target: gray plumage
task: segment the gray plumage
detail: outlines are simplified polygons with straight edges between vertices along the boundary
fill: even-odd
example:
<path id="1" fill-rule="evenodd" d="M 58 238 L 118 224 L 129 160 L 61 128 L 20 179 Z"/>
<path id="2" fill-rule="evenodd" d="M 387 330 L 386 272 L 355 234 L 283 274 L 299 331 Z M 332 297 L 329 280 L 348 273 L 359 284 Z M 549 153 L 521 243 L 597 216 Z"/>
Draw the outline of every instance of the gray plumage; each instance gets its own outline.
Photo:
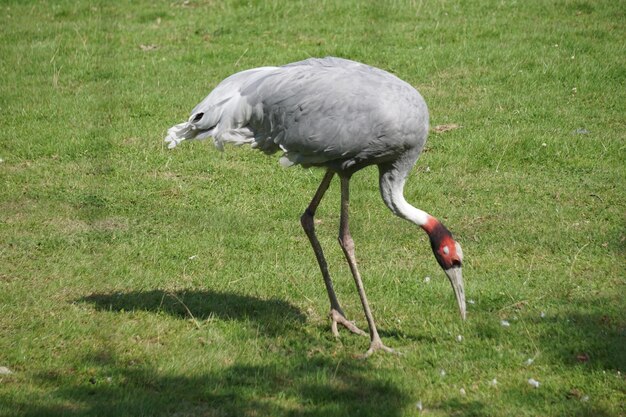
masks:
<path id="1" fill-rule="evenodd" d="M 264 67 L 241 72 L 227 78 L 221 83 L 199 104 L 194 108 L 188 122 L 178 125 L 169 132 L 167 141 L 174 146 L 182 139 L 213 137 L 217 147 L 222 149 L 224 143 L 242 144 L 247 143 L 268 154 L 283 150 L 282 164 L 286 166 L 297 164 L 305 166 L 327 166 L 337 170 L 355 170 L 364 166 L 393 160 L 407 149 L 421 150 L 425 142 L 428 129 L 428 110 L 421 95 L 411 86 L 390 73 L 360 63 L 337 58 L 307 60 L 279 67 Z"/>
<path id="2" fill-rule="evenodd" d="M 315 233 L 313 216 L 335 173 L 341 179 L 341 205 L 339 241 L 351 269 L 369 326 L 370 346 L 365 357 L 377 350 L 394 351 L 383 344 L 376 328 L 357 266 L 353 241 L 348 227 L 349 180 L 353 173 L 366 166 L 376 164 L 380 173 L 380 189 L 383 200 L 393 213 L 419 226 L 428 234 L 434 255 L 451 282 L 461 314 L 465 319 L 465 300 L 461 270 L 462 250 L 449 231 L 434 217 L 406 202 L 403 195 L 405 181 L 425 143 L 428 131 L 428 110 L 423 98 L 412 86 L 386 71 L 348 60 L 330 57 L 322 59 L 310 59 L 278 67 L 262 67 L 240 72 L 225 79 L 194 109 L 188 121 L 169 128 L 165 141 L 171 149 L 184 140 L 212 137 L 219 150 L 227 143 L 238 145 L 247 144 L 268 154 L 282 151 L 281 165 L 324 166 L 327 171 L 316 193 L 300 220 L 312 246 L 322 273 L 331 305 L 330 315 L 333 333 L 338 337 L 337 325 L 341 324 L 353 333 L 366 334 L 352 322 L 347 320 L 334 291 L 324 254 Z"/>

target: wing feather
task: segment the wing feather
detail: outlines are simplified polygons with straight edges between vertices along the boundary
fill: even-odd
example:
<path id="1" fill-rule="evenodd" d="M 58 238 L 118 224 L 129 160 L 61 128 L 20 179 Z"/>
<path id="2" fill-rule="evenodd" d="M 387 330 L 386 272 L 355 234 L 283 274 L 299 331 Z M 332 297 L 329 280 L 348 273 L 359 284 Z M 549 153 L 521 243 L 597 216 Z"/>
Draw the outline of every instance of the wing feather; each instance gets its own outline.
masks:
<path id="1" fill-rule="evenodd" d="M 225 79 L 200 103 L 194 108 L 188 122 L 177 125 L 170 129 L 166 140 L 175 146 L 180 140 L 212 136 L 218 149 L 226 142 L 238 144 L 247 143 L 268 154 L 283 150 L 282 165 L 326 165 L 345 169 L 355 164 L 393 156 L 410 146 L 423 145 L 428 127 L 428 112 L 423 100 L 415 89 L 390 73 L 359 63 L 343 59 L 330 57 L 321 59 L 310 59 L 278 67 L 262 67 L 237 73 Z"/>
<path id="2" fill-rule="evenodd" d="M 353 159 L 367 159 L 374 153 L 387 152 L 391 155 L 405 147 L 401 137 L 395 147 L 392 138 L 401 136 L 395 130 L 402 130 L 402 123 L 396 123 L 403 115 L 393 113 L 388 107 L 399 107 L 397 95 L 410 97 L 413 101 L 421 101 L 419 94 L 410 86 L 389 73 L 356 62 L 335 58 L 308 60 L 280 67 L 275 71 L 257 80 L 242 91 L 242 95 L 251 103 L 260 104 L 263 109 L 263 119 L 251 121 L 258 140 L 272 138 L 272 144 L 278 144 L 286 153 L 285 158 L 295 164 L 316 165 L 342 159 L 344 165 L 359 162 Z M 268 144 L 264 144 L 260 147 L 269 153 L 278 149 Z"/>

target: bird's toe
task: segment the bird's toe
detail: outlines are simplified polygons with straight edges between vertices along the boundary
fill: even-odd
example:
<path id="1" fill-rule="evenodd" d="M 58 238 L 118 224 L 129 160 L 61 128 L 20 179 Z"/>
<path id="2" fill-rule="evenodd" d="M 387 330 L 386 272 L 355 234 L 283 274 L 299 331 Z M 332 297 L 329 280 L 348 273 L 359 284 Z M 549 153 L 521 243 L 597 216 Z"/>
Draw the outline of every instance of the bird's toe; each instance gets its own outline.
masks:
<path id="1" fill-rule="evenodd" d="M 340 324 L 353 333 L 358 335 L 367 336 L 367 333 L 357 327 L 353 321 L 349 321 L 342 313 L 332 308 L 330 313 L 331 323 L 331 329 L 334 336 L 339 337 L 338 326 L 336 325 Z"/>
<path id="2" fill-rule="evenodd" d="M 372 355 L 375 351 L 382 350 L 388 353 L 390 353 L 396 355 L 402 355 L 402 353 L 384 345 L 380 339 L 377 339 L 372 341 L 369 348 L 364 354 L 360 356 L 362 359 L 366 359 Z"/>

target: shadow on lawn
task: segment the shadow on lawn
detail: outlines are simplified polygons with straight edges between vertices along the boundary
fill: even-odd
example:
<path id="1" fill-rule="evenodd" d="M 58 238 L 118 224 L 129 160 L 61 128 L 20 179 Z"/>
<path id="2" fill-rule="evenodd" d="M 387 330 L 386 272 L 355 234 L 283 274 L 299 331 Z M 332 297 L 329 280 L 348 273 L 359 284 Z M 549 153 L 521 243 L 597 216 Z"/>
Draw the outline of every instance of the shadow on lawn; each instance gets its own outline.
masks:
<path id="1" fill-rule="evenodd" d="M 24 416 L 139 416 L 143 415 L 187 417 L 268 416 L 336 417 L 345 416 L 401 416 L 414 409 L 412 395 L 397 385 L 394 379 L 380 374 L 372 361 L 349 360 L 311 353 L 308 347 L 320 342 L 314 336 L 286 331 L 284 326 L 267 329 L 278 336 L 265 339 L 271 345 L 278 345 L 283 354 L 269 354 L 262 364 L 238 363 L 228 366 L 217 366 L 182 375 L 134 363 L 121 353 L 102 351 L 77 360 L 73 367 L 57 372 L 48 372 L 34 376 L 42 386 L 53 388 L 54 406 L 38 406 L 36 401 L 15 403 L 16 414 Z M 94 294 L 81 300 L 92 303 L 100 310 L 126 311 L 141 310 L 165 313 L 187 319 L 190 313 L 198 319 L 214 316 L 234 320 L 257 320 L 264 325 L 285 320 L 300 327 L 305 319 L 298 309 L 283 301 L 209 291 L 184 291 L 173 293 L 156 290 L 121 294 Z M 622 369 L 623 322 L 612 322 L 601 316 L 578 314 L 537 320 L 531 324 L 540 327 L 547 338 L 537 340 L 546 357 L 575 366 L 597 366 L 607 369 Z M 607 417 L 615 413 L 592 400 L 584 403 L 568 396 L 573 386 L 552 386 L 546 383 L 537 391 L 523 380 L 516 386 L 498 391 L 500 400 L 524 414 L 541 416 L 556 403 L 561 403 L 564 415 Z M 424 406 L 443 415 L 484 416 L 498 414 L 497 405 L 451 395 L 448 400 Z M 571 355 L 580 349 L 589 351 L 592 359 L 588 364 L 579 364 Z"/>
<path id="2" fill-rule="evenodd" d="M 16 414 L 22 416 L 173 416 L 177 417 L 278 416 L 327 417 L 352 416 L 400 416 L 411 400 L 409 394 L 400 389 L 389 377 L 379 375 L 369 361 L 353 360 L 348 361 L 310 351 L 310 346 L 320 342 L 314 336 L 304 333 L 289 331 L 277 323 L 276 334 L 259 341 L 279 349 L 283 354 L 269 354 L 262 364 L 251 363 L 218 364 L 183 374 L 152 367 L 144 362 L 137 363 L 122 353 L 105 349 L 91 352 L 61 370 L 44 372 L 33 376 L 39 386 L 45 387 L 55 401 L 50 406 L 50 399 L 15 402 L 12 406 Z M 188 318 L 190 313 L 198 319 L 214 316 L 224 319 L 257 320 L 264 325 L 286 321 L 301 327 L 305 317 L 289 303 L 273 299 L 267 300 L 234 294 L 209 291 L 186 291 L 173 293 L 154 291 L 89 295 L 79 301 L 93 303 L 97 309 L 107 311 L 143 311 L 165 312 L 177 317 Z"/>
<path id="3" fill-rule="evenodd" d="M 39 384 L 52 390 L 55 404 L 43 406 L 38 401 L 16 402 L 13 407 L 20 416 L 169 416 L 184 417 L 269 416 L 336 417 L 353 415 L 366 416 L 399 416 L 411 400 L 390 378 L 377 375 L 370 362 L 357 360 L 343 362 L 342 359 L 310 352 L 310 347 L 320 341 L 305 333 L 286 331 L 284 321 L 301 327 L 305 317 L 292 304 L 274 299 L 264 300 L 253 297 L 212 291 L 185 291 L 170 293 L 159 290 L 141 292 L 93 294 L 79 301 L 92 303 L 100 311 L 138 311 L 165 312 L 175 317 L 188 318 L 191 313 L 197 320 L 213 316 L 228 320 L 255 320 L 265 326 L 271 323 L 282 323 L 268 329 L 276 334 L 259 340 L 281 350 L 284 354 L 270 354 L 262 364 L 238 363 L 228 366 L 220 364 L 184 374 L 165 371 L 131 360 L 122 353 L 105 350 L 91 352 L 64 369 L 34 375 Z"/>
<path id="4" fill-rule="evenodd" d="M 505 329 L 499 322 L 492 320 L 476 321 L 473 325 L 477 337 L 497 341 L 503 338 L 512 331 L 521 331 L 525 326 L 529 329 L 541 358 L 550 364 L 561 363 L 568 366 L 579 367 L 589 370 L 597 369 L 624 373 L 626 369 L 626 322 L 626 309 L 615 300 L 599 298 L 579 303 L 570 303 L 567 307 L 541 318 L 538 312 L 527 313 L 522 311 L 518 313 L 525 320 L 511 326 L 511 330 Z M 491 314 L 487 309 L 483 313 Z"/>
<path id="5" fill-rule="evenodd" d="M 601 398 L 594 396 L 598 389 L 597 383 L 590 381 L 598 378 L 599 373 L 610 375 L 602 384 L 609 384 L 610 389 L 617 393 L 622 389 L 622 378 L 616 371 L 624 372 L 626 363 L 626 342 L 624 322 L 603 314 L 587 314 L 576 312 L 528 320 L 525 325 L 540 329 L 536 342 L 541 354 L 537 362 L 542 364 L 542 368 L 528 368 L 528 375 L 541 380 L 540 390 L 531 387 L 524 378 L 514 381 L 506 381 L 512 385 L 507 388 L 497 387 L 498 399 L 513 409 L 519 410 L 518 415 L 547 415 L 553 404 L 558 404 L 562 415 L 573 416 L 606 417 L 617 415 L 615 410 L 607 409 Z M 460 398 L 451 398 L 431 406 L 446 415 L 480 417 L 488 417 L 497 413 L 493 403 Z M 556 385 L 545 372 L 553 366 L 558 368 L 563 366 L 570 368 L 577 368 L 585 377 L 564 378 Z M 481 337 L 496 340 L 503 337 L 500 324 L 492 325 L 484 323 L 476 327 Z M 579 310 L 585 309 L 579 305 Z"/>
<path id="6" fill-rule="evenodd" d="M 305 320 L 305 316 L 295 307 L 289 303 L 278 299 L 271 299 L 265 300 L 251 296 L 207 290 L 197 291 L 181 291 L 171 292 L 159 290 L 119 293 L 92 294 L 78 301 L 93 303 L 98 310 L 111 311 L 135 311 L 164 312 L 178 318 L 192 318 L 202 320 L 213 317 L 225 320 L 251 320 L 259 323 L 261 329 L 270 334 L 276 334 L 286 327 L 295 324 L 301 325 Z"/>
<path id="7" fill-rule="evenodd" d="M 623 318 L 626 317 L 626 311 L 622 311 L 619 315 L 609 315 L 601 313 L 590 313 L 572 312 L 547 319 L 545 336 L 541 342 L 546 348 L 546 354 L 557 359 L 570 366 L 583 367 L 590 369 L 600 369 L 608 371 L 619 371 L 623 374 L 626 370 L 626 323 Z M 540 325 L 541 319 L 537 319 L 535 324 Z M 598 302 L 599 307 L 607 301 Z"/>
<path id="8" fill-rule="evenodd" d="M 161 415 L 182 417 L 201 416 L 303 416 L 335 417 L 356 415 L 361 416 L 399 416 L 410 400 L 407 394 L 398 389 L 391 381 L 374 377 L 368 362 L 356 361 L 339 366 L 342 362 L 329 358 L 309 358 L 301 351 L 293 357 L 286 357 L 267 365 L 235 365 L 199 376 L 166 375 L 150 369 L 129 366 L 109 357 L 109 363 L 103 363 L 102 359 L 107 353 L 84 359 L 83 365 L 91 370 L 93 376 L 85 375 L 80 383 L 69 382 L 66 376 L 47 373 L 39 376 L 44 384 L 55 388 L 54 395 L 59 401 L 57 406 L 43 407 L 30 403 L 15 404 L 15 409 L 21 416 L 124 416 Z"/>
<path id="9" fill-rule="evenodd" d="M 540 391 L 520 384 L 520 386 L 512 389 L 500 390 L 499 395 L 502 401 L 510 405 L 515 404 L 515 409 L 519 410 L 517 415 L 523 415 L 536 416 L 547 415 L 546 404 L 553 404 L 557 402 L 562 402 L 562 415 L 574 417 L 611 417 L 615 414 L 589 402 L 582 402 L 576 398 L 567 399 L 565 395 L 561 396 L 559 390 L 543 387 Z M 491 404 L 476 401 L 454 398 L 436 405 L 436 409 L 449 416 L 478 417 L 489 417 L 495 414 Z"/>

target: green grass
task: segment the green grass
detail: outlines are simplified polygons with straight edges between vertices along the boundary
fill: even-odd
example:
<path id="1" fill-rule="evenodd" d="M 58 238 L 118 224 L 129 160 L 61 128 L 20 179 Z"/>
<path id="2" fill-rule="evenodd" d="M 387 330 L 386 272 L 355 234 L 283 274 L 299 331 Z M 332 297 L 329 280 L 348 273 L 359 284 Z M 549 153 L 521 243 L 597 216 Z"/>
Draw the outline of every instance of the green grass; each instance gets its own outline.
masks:
<path id="1" fill-rule="evenodd" d="M 171 1 L 2 1 L 0 5 L 0 363 L 14 372 L 0 377 L 0 416 L 412 416 L 420 414 L 435 416 L 625 416 L 626 326 L 625 268 L 626 158 L 626 6 L 620 1 L 389 1 L 385 2 Z M 391 215 L 379 199 L 376 169 L 366 169 L 353 178 L 351 225 L 366 289 L 384 341 L 405 355 L 376 354 L 366 362 L 355 358 L 368 347 L 367 339 L 344 333 L 336 341 L 329 331 L 327 294 L 299 218 L 323 175 L 319 170 L 281 169 L 275 160 L 241 147 L 220 154 L 208 143 L 190 143 L 168 152 L 161 142 L 167 127 L 179 122 L 222 78 L 238 70 L 328 55 L 356 59 L 391 71 L 420 89 L 430 106 L 432 126 L 456 123 L 463 128 L 432 136 L 406 187 L 407 200 L 445 221 L 464 247 L 467 298 L 471 300 L 467 322 L 461 323 L 448 282 L 434 260 L 425 234 Z M 363 327 L 365 323 L 350 273 L 336 241 L 339 199 L 336 181 L 320 207 L 318 231 L 345 311 Z M 542 384 L 536 390 L 526 382 L 531 376 Z"/>

